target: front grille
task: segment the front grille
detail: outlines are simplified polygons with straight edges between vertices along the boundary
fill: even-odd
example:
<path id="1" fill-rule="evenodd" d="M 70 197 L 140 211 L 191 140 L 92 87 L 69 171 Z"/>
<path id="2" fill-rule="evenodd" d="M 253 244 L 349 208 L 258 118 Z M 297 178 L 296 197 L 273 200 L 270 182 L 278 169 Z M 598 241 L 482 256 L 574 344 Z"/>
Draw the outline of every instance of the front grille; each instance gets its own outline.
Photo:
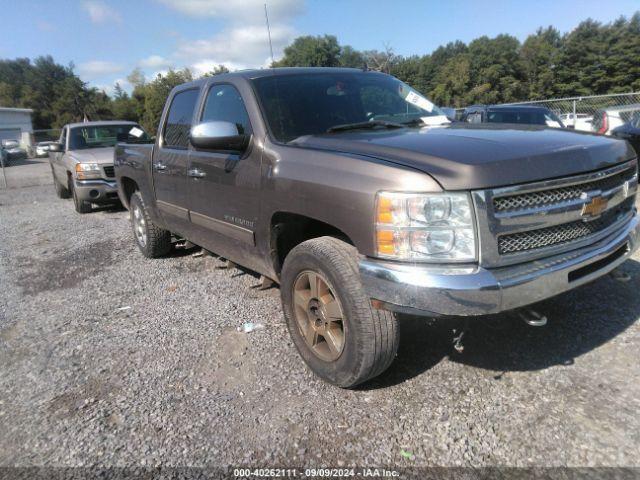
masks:
<path id="1" fill-rule="evenodd" d="M 500 236 L 498 239 L 498 248 L 500 254 L 509 254 L 533 250 L 546 247 L 559 245 L 585 238 L 604 230 L 611 226 L 623 217 L 629 209 L 628 202 L 624 202 L 620 207 L 610 211 L 598 218 L 592 221 L 586 221 L 580 220 L 556 226 L 524 232 Z"/>
<path id="2" fill-rule="evenodd" d="M 115 177 L 114 166 L 104 166 L 103 168 L 106 176 L 109 177 Z"/>
<path id="3" fill-rule="evenodd" d="M 603 191 L 607 191 L 622 184 L 633 176 L 635 172 L 635 168 L 631 168 L 608 177 L 585 183 L 547 190 L 502 197 L 494 198 L 493 202 L 495 213 L 508 212 L 539 207 L 545 207 L 580 198 L 583 194 L 597 190 Z"/>

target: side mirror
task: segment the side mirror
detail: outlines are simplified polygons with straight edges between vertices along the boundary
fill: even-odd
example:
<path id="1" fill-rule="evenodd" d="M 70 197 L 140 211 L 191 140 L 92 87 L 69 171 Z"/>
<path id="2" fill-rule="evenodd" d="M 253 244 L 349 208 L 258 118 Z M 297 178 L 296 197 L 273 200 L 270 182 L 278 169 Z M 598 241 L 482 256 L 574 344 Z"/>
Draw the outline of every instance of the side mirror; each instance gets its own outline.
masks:
<path id="1" fill-rule="evenodd" d="M 210 121 L 198 124 L 192 127 L 190 133 L 190 140 L 192 145 L 197 148 L 201 149 L 243 152 L 247 148 L 250 136 L 245 134 L 240 134 L 237 127 L 234 123 L 222 121 Z"/>
<path id="2" fill-rule="evenodd" d="M 64 150 L 62 144 L 58 143 L 51 143 L 48 149 L 50 153 L 51 152 L 63 152 Z"/>

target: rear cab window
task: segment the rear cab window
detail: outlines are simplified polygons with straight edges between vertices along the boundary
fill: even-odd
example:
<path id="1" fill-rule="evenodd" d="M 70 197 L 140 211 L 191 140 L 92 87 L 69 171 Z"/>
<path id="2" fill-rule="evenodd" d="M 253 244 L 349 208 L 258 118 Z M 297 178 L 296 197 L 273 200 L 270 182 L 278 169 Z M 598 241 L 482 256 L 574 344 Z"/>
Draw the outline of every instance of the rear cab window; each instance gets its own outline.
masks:
<path id="1" fill-rule="evenodd" d="M 167 114 L 163 131 L 163 147 L 167 148 L 188 149 L 190 130 L 192 124 L 194 112 L 199 96 L 199 88 L 193 88 L 176 93 L 173 98 Z"/>

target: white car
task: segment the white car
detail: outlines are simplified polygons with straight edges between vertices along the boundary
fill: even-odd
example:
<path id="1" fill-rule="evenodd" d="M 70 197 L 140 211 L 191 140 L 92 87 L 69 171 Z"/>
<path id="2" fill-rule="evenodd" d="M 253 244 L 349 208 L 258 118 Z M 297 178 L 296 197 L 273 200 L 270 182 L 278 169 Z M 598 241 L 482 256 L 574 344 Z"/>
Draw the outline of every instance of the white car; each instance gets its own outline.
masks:
<path id="1" fill-rule="evenodd" d="M 36 156 L 39 157 L 47 157 L 48 155 L 50 145 L 55 142 L 49 141 L 45 141 L 43 142 L 39 142 L 36 146 Z"/>
<path id="2" fill-rule="evenodd" d="M 592 126 L 592 131 L 601 134 L 610 135 L 614 129 L 623 125 L 629 121 L 635 112 L 640 111 L 640 104 L 632 104 L 628 105 L 614 106 L 598 110 L 594 115 Z"/>
<path id="3" fill-rule="evenodd" d="M 592 131 L 593 116 L 588 114 L 578 113 L 569 113 L 560 115 L 561 120 L 563 121 L 564 125 L 568 127 L 572 127 L 576 130 L 581 131 L 586 131 L 588 132 Z"/>

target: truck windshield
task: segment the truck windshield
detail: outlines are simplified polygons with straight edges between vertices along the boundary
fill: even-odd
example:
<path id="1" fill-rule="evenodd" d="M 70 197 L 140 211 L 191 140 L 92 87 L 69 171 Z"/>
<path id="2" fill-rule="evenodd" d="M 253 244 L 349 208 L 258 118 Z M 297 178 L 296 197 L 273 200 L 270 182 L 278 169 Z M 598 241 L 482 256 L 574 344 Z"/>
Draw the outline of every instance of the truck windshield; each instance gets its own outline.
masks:
<path id="1" fill-rule="evenodd" d="M 76 150 L 106 147 L 113 147 L 118 141 L 145 142 L 149 140 L 149 136 L 140 126 L 129 124 L 117 125 L 90 126 L 77 127 L 70 130 L 69 150 Z"/>
<path id="2" fill-rule="evenodd" d="M 271 132 L 276 140 L 285 143 L 304 135 L 323 134 L 329 130 L 342 131 L 333 127 L 358 125 L 364 122 L 392 122 L 396 124 L 404 124 L 419 125 L 423 123 L 430 123 L 427 117 L 440 118 L 439 123 L 448 123 L 444 112 L 412 88 L 391 76 L 375 72 L 337 72 L 264 76 L 253 80 L 254 85 Z"/>

